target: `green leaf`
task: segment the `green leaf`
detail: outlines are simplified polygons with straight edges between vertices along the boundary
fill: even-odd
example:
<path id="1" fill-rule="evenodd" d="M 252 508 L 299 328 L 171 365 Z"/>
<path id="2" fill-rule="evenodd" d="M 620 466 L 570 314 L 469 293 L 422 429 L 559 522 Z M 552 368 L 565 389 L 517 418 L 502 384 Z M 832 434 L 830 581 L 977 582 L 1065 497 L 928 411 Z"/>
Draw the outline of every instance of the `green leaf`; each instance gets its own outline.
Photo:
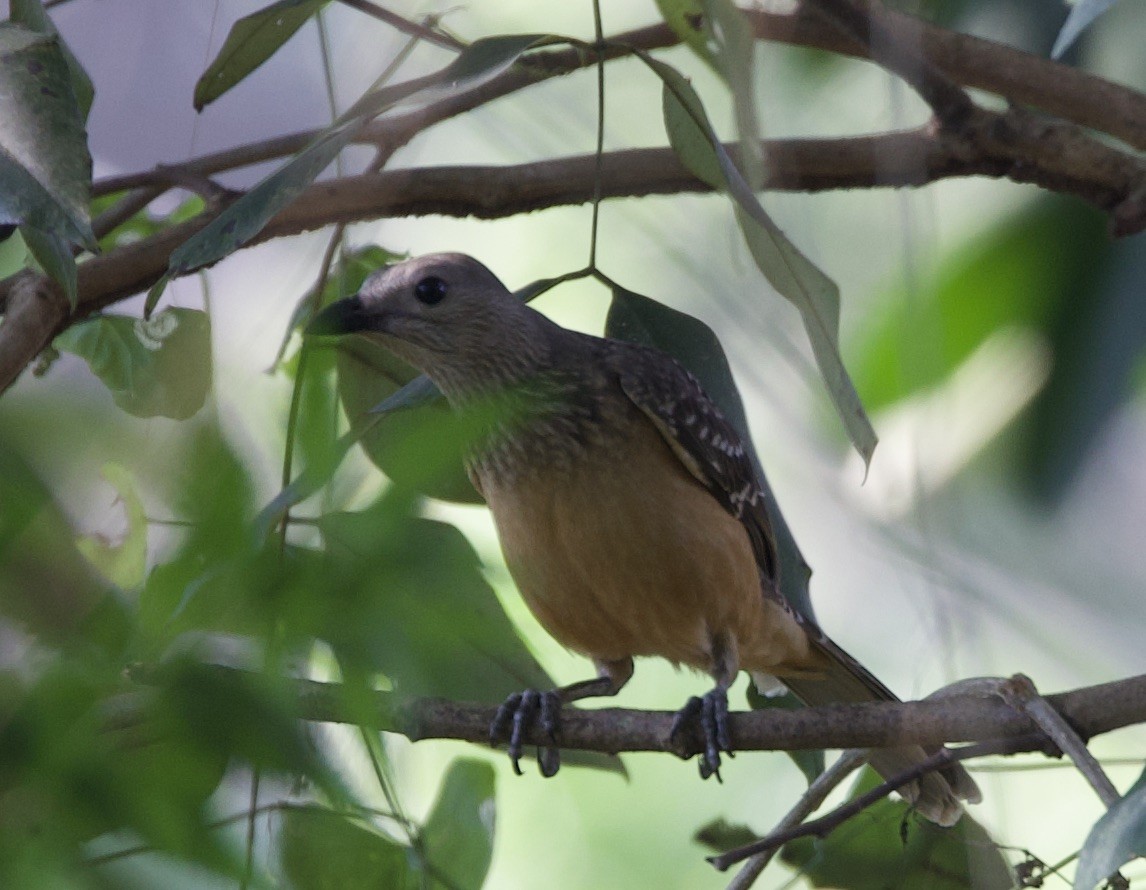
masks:
<path id="1" fill-rule="evenodd" d="M 454 890 L 480 890 L 485 880 L 492 857 L 495 827 L 495 773 L 491 764 L 481 761 L 461 759 L 453 762 L 445 778 L 442 789 L 421 834 L 421 841 L 431 890 L 438 888 Z"/>
<path id="2" fill-rule="evenodd" d="M 605 332 L 607 336 L 653 347 L 674 357 L 696 376 L 707 394 L 714 400 L 742 438 L 764 491 L 780 558 L 781 592 L 801 614 L 815 620 L 808 589 L 811 572 L 790 531 L 768 483 L 766 475 L 752 442 L 742 401 L 723 349 L 715 333 L 700 320 L 648 298 L 620 288 L 615 288 L 606 321 Z"/>
<path id="3" fill-rule="evenodd" d="M 68 242 L 56 234 L 44 231 L 29 225 L 21 225 L 20 234 L 33 257 L 40 266 L 63 290 L 68 300 L 70 308 L 74 313 L 78 300 L 77 269 L 75 259 Z"/>
<path id="4" fill-rule="evenodd" d="M 1092 828 L 1081 850 L 1074 883 L 1075 890 L 1091 890 L 1132 858 L 1146 855 L 1146 772 L 1145 771 L 1122 798 L 1114 803 Z"/>
<path id="5" fill-rule="evenodd" d="M 203 405 L 210 389 L 212 377 L 209 316 L 199 310 L 172 307 L 148 320 L 116 315 L 100 315 L 69 328 L 54 340 L 55 348 L 81 356 L 111 391 L 116 404 L 131 414 L 142 417 L 161 416 L 184 420 L 196 413 Z"/>
<path id="6" fill-rule="evenodd" d="M 41 0 L 10 0 L 10 20 L 15 23 L 24 25 L 31 30 L 55 37 L 59 40 L 60 47 L 68 67 L 72 86 L 83 120 L 87 120 L 94 97 L 94 88 L 90 79 L 83 67 L 59 34 L 43 6 Z"/>
<path id="7" fill-rule="evenodd" d="M 317 13 L 330 0 L 280 0 L 268 7 L 244 17 L 235 22 L 218 54 L 197 82 L 194 94 L 194 109 L 199 111 L 236 85 L 268 59 L 311 17 Z"/>
<path id="8" fill-rule="evenodd" d="M 713 131 L 697 94 L 678 71 L 652 58 L 642 57 L 664 82 L 663 99 L 665 126 L 673 149 L 693 174 L 711 183 L 717 170 L 720 183 L 735 202 L 738 220 L 753 259 L 775 289 L 799 309 L 818 364 L 837 411 L 854 446 L 868 464 L 878 441 L 839 354 L 839 294 L 837 285 L 799 251 L 769 217 Z"/>
<path id="9" fill-rule="evenodd" d="M 905 890 L 1007 890 L 1015 886 L 1014 873 L 986 831 L 969 815 L 964 815 L 955 827 L 944 829 L 911 815 L 908 803 L 884 799 L 841 825 L 824 839 L 801 838 L 782 847 L 781 860 L 796 869 L 814 886 L 838 888 L 842 890 L 885 890 L 891 886 Z M 869 767 L 856 784 L 852 797 L 874 786 L 881 780 Z"/>
<path id="10" fill-rule="evenodd" d="M 315 631 L 330 642 L 342 660 L 360 670 L 386 673 L 402 695 L 433 695 L 459 700 L 498 702 L 511 693 L 525 688 L 548 689 L 555 685 L 525 647 L 482 572 L 478 557 L 463 534 L 452 525 L 407 515 L 399 497 L 385 497 L 365 512 L 325 514 L 318 524 L 327 543 L 327 569 L 323 574 L 328 590 L 311 594 L 328 605 Z"/>
<path id="11" fill-rule="evenodd" d="M 83 122 L 70 81 L 67 63 L 56 37 L 39 34 L 17 25 L 5 23 L 0 24 L 0 118 L 5 124 L 0 130 L 0 224 L 24 224 L 62 239 L 67 243 L 97 249 L 88 214 L 91 164 Z"/>
<path id="12" fill-rule="evenodd" d="M 710 822 L 698 829 L 694 836 L 694 840 L 718 854 L 724 853 L 751 843 L 758 839 L 758 835 L 747 826 L 742 824 L 733 824 L 720 817 Z"/>
<path id="13" fill-rule="evenodd" d="M 131 472 L 121 464 L 106 463 L 100 473 L 116 491 L 125 513 L 126 529 L 119 543 L 113 543 L 99 536 L 83 536 L 77 542 L 77 547 L 86 558 L 93 563 L 103 576 L 123 589 L 130 589 L 141 585 L 145 577 L 147 553 L 147 534 L 148 526 L 143 504 L 136 490 Z"/>
<path id="14" fill-rule="evenodd" d="M 280 842 L 282 868 L 292 887 L 298 890 L 399 890 L 418 887 L 416 877 L 410 870 L 408 849 L 363 820 L 350 815 L 315 805 L 286 807 L 283 812 Z"/>

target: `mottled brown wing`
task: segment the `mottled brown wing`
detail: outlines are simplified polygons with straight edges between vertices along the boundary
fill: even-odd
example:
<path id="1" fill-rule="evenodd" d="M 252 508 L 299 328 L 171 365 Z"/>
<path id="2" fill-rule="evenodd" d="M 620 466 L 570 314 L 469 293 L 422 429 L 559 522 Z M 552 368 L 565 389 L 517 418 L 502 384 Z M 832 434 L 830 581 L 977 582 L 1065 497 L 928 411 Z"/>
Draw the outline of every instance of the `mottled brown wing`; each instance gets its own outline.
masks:
<path id="1" fill-rule="evenodd" d="M 698 380 L 678 362 L 665 354 L 636 344 L 608 341 L 608 359 L 624 393 L 653 423 L 689 472 L 705 486 L 725 509 L 742 523 L 748 534 L 763 577 L 772 583 L 763 586 L 776 587 L 778 566 L 777 553 L 764 495 L 740 435 L 702 388 Z"/>

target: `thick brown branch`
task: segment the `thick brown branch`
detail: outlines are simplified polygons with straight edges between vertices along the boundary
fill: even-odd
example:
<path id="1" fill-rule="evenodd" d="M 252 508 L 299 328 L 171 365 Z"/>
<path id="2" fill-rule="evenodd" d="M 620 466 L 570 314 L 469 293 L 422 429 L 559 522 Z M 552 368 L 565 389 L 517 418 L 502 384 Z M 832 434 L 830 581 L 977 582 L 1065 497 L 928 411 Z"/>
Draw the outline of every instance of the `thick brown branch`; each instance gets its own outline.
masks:
<path id="1" fill-rule="evenodd" d="M 1022 750 L 1041 750 L 1048 742 L 1032 721 L 997 698 L 957 696 L 921 702 L 857 704 L 795 710 L 772 710 L 732 714 L 729 724 L 737 750 L 845 749 L 917 744 L 925 746 L 996 739 L 1026 739 Z M 563 748 L 613 753 L 645 751 L 671 752 L 686 758 L 698 752 L 701 739 L 681 734 L 674 743 L 668 736 L 674 713 L 619 709 L 581 710 L 566 708 L 559 741 Z M 433 699 L 399 700 L 393 693 L 375 693 L 373 728 L 402 733 L 412 740 L 449 739 L 486 743 L 495 708 Z M 1045 697 L 1083 738 L 1146 721 L 1146 675 Z M 361 712 L 344 709 L 337 685 L 305 681 L 298 681 L 299 717 L 316 722 L 354 722 Z M 541 732 L 528 736 L 528 743 L 544 744 Z"/>
<path id="2" fill-rule="evenodd" d="M 1083 198 L 1114 216 L 1117 232 L 1132 232 L 1146 226 L 1145 161 L 1108 147 L 1068 124 L 1042 119 L 1016 109 L 1002 114 L 978 109 L 958 132 L 920 130 L 835 140 L 777 140 L 763 144 L 770 162 L 766 189 L 813 191 L 843 188 L 920 185 L 946 177 L 974 175 L 1003 176 Z M 585 203 L 593 198 L 595 161 L 591 155 L 506 167 L 450 167 L 387 171 L 319 183 L 306 190 L 297 201 L 273 219 L 253 243 L 340 223 L 380 218 L 438 214 L 458 217 L 499 218 L 544 208 Z M 210 220 L 209 213 L 82 263 L 79 268 L 79 314 L 83 316 L 147 288 L 165 272 L 171 252 Z M 669 149 L 640 149 L 606 154 L 601 165 L 601 196 L 609 198 L 706 191 L 710 188 L 687 172 Z M 8 328 L 0 337 L 0 389 L 6 388 L 51 338 L 64 319 L 58 314 L 32 325 Z M 0 306 L 5 306 L 17 276 L 0 282 Z"/>

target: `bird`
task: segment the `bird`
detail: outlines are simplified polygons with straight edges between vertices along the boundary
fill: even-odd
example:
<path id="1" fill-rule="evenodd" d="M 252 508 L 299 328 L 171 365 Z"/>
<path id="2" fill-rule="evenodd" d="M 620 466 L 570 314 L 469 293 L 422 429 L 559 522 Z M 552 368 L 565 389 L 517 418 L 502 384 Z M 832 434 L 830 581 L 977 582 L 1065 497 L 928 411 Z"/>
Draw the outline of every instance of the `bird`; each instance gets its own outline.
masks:
<path id="1" fill-rule="evenodd" d="M 519 299 L 485 266 L 466 254 L 440 252 L 400 262 L 371 273 L 357 294 L 323 308 L 307 328 L 307 336 L 361 335 L 373 339 L 428 376 L 457 413 L 474 421 L 465 464 L 470 479 L 492 514 L 507 567 L 527 606 L 551 637 L 592 661 L 597 676 L 554 690 L 525 690 L 510 696 L 498 709 L 489 731 L 493 744 L 505 740 L 516 772 L 524 738 L 537 725 L 552 744 L 538 751 L 542 775 L 557 773 L 560 710 L 571 701 L 616 695 L 634 673 L 634 658 L 656 656 L 711 676 L 713 689 L 686 702 L 672 724 L 673 737 L 697 724 L 704 741 L 699 757 L 701 777 L 720 776 L 721 755 L 734 753 L 728 726 L 728 690 L 744 669 L 762 691 L 785 687 L 806 704 L 898 700 L 891 691 L 787 602 L 780 591 L 778 559 L 765 497 L 743 440 L 693 375 L 669 355 L 643 345 L 566 330 Z M 898 789 L 922 816 L 940 825 L 953 825 L 963 812 L 959 799 L 977 802 L 981 794 L 965 769 L 955 763 Z M 869 751 L 869 763 L 886 778 L 902 774 L 928 755 L 917 746 Z"/>

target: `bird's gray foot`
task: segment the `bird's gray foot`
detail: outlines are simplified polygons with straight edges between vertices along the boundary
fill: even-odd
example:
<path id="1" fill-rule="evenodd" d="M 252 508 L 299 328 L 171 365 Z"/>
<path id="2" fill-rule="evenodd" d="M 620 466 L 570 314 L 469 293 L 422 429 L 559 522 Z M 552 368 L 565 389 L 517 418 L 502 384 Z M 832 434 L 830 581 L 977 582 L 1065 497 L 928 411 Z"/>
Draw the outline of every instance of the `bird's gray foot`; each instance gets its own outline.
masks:
<path id="1" fill-rule="evenodd" d="M 532 726 L 537 725 L 552 744 L 538 747 L 537 753 L 540 772 L 546 778 L 554 776 L 560 768 L 560 754 L 555 742 L 560 723 L 561 698 L 556 691 L 540 692 L 532 689 L 510 695 L 498 709 L 490 727 L 490 744 L 495 747 L 503 740 L 508 741 L 508 753 L 515 772 L 522 775 L 519 761 L 523 754 L 523 740 Z"/>
<path id="2" fill-rule="evenodd" d="M 730 757 L 734 756 L 727 723 L 728 713 L 727 691 L 721 686 L 717 686 L 701 697 L 692 697 L 677 714 L 670 730 L 670 738 L 675 738 L 686 725 L 694 721 L 698 721 L 705 747 L 699 756 L 699 769 L 702 780 L 713 776 L 722 781 L 719 771 L 722 751 Z"/>

